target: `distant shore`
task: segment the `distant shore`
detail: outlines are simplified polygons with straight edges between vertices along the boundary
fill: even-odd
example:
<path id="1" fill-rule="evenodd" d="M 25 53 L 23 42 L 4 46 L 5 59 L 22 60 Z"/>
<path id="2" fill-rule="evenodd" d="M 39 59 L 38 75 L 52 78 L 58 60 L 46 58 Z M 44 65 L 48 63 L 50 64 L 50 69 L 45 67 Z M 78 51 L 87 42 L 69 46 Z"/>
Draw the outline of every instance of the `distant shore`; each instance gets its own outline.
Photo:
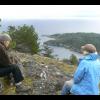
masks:
<path id="1" fill-rule="evenodd" d="M 93 44 L 96 46 L 98 52 L 100 52 L 100 47 L 99 43 L 100 39 L 100 34 L 94 33 L 90 32 L 92 33 L 77 32 L 79 33 L 67 33 L 59 34 L 49 35 L 44 35 L 47 36 L 47 37 L 52 39 L 53 37 L 53 40 L 49 40 L 43 43 L 48 45 L 51 46 L 63 47 L 72 51 L 74 51 L 78 53 L 80 53 L 80 47 L 83 45 L 88 44 L 86 43 Z"/>

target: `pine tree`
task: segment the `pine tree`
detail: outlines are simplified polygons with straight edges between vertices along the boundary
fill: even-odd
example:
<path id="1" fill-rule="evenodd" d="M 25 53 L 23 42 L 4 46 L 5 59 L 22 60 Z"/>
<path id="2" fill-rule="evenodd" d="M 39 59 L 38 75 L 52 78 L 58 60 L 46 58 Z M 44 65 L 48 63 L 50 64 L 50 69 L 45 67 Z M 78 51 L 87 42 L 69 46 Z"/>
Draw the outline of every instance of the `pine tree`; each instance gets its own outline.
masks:
<path id="1" fill-rule="evenodd" d="M 25 51 L 25 47 L 26 48 L 29 50 L 28 53 L 30 51 L 32 54 L 37 53 L 38 53 L 39 49 L 38 36 L 36 32 L 35 31 L 34 27 L 32 25 L 30 26 L 25 25 L 21 26 L 18 26 L 17 28 L 14 26 L 9 26 L 8 29 L 8 33 L 12 38 L 13 40 L 16 44 L 16 49 L 19 50 L 19 47 L 21 51 Z M 26 51 L 27 53 L 27 50 Z"/>
<path id="2" fill-rule="evenodd" d="M 71 64 L 76 65 L 77 65 L 78 61 L 77 57 L 73 54 L 70 56 L 70 60 Z"/>

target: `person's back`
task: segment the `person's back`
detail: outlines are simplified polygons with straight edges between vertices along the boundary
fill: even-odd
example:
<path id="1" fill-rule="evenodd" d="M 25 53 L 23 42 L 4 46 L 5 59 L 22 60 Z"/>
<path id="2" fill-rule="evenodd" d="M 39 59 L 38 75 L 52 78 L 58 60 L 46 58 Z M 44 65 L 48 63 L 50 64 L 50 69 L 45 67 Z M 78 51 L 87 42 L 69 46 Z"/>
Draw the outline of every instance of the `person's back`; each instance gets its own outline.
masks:
<path id="1" fill-rule="evenodd" d="M 89 71 L 87 72 L 87 77 L 91 77 L 87 79 L 91 79 L 89 80 L 89 83 L 92 83 L 90 85 L 92 85 L 92 88 L 91 88 L 91 86 L 87 88 L 89 88 L 89 90 L 91 90 L 91 93 L 93 93 L 93 94 L 98 95 L 99 94 L 99 88 L 98 87 L 99 87 L 99 79 L 100 79 L 99 77 L 100 77 L 99 74 L 100 74 L 100 61 L 99 60 L 93 61 L 92 62 L 88 62 L 90 66 L 88 66 L 87 70 Z M 92 90 L 91 89 L 92 89 Z"/>
<path id="2" fill-rule="evenodd" d="M 75 72 L 74 77 L 71 81 L 67 82 L 69 81 L 66 81 L 62 89 L 61 94 L 64 95 L 69 94 L 69 90 L 71 94 L 76 95 L 99 95 L 99 90 L 100 74 L 100 62 L 99 58 L 100 58 L 97 52 L 96 47 L 92 44 L 86 44 L 83 46 L 81 46 L 81 53 L 85 56 L 82 58 L 80 58 L 78 66 Z"/>
<path id="3" fill-rule="evenodd" d="M 96 58 L 98 58 L 98 55 L 93 53 L 90 54 L 85 57 L 84 58 L 80 63 L 78 67 L 79 67 L 76 72 L 74 78 L 74 85 L 72 86 L 71 93 L 78 95 L 99 95 L 99 80 L 100 74 L 99 76 L 100 72 L 100 61 Z"/>

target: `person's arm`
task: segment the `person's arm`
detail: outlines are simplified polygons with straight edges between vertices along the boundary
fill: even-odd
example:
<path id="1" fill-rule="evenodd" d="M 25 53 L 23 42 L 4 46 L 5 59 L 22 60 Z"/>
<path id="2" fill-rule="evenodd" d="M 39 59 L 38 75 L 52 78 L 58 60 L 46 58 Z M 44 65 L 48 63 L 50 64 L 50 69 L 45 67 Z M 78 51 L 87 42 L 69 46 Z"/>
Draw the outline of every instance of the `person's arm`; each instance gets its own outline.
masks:
<path id="1" fill-rule="evenodd" d="M 0 56 L 3 64 L 11 64 L 11 62 L 7 52 L 5 48 L 1 45 L 0 46 Z"/>
<path id="2" fill-rule="evenodd" d="M 86 63 L 82 61 L 83 62 L 79 62 L 81 63 L 79 64 L 77 69 L 74 75 L 74 82 L 75 84 L 79 83 L 84 76 L 85 72 L 85 69 Z"/>

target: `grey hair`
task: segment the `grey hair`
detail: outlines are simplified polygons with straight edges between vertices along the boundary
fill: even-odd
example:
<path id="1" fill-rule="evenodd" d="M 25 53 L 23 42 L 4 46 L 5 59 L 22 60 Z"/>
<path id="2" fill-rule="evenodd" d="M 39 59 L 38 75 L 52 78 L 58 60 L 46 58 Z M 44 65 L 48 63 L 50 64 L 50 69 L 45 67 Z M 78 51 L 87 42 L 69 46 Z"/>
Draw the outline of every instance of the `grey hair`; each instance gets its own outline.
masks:
<path id="1" fill-rule="evenodd" d="M 11 35 L 5 34 L 0 34 L 0 42 L 7 41 L 12 41 L 11 37 L 9 36 Z"/>

